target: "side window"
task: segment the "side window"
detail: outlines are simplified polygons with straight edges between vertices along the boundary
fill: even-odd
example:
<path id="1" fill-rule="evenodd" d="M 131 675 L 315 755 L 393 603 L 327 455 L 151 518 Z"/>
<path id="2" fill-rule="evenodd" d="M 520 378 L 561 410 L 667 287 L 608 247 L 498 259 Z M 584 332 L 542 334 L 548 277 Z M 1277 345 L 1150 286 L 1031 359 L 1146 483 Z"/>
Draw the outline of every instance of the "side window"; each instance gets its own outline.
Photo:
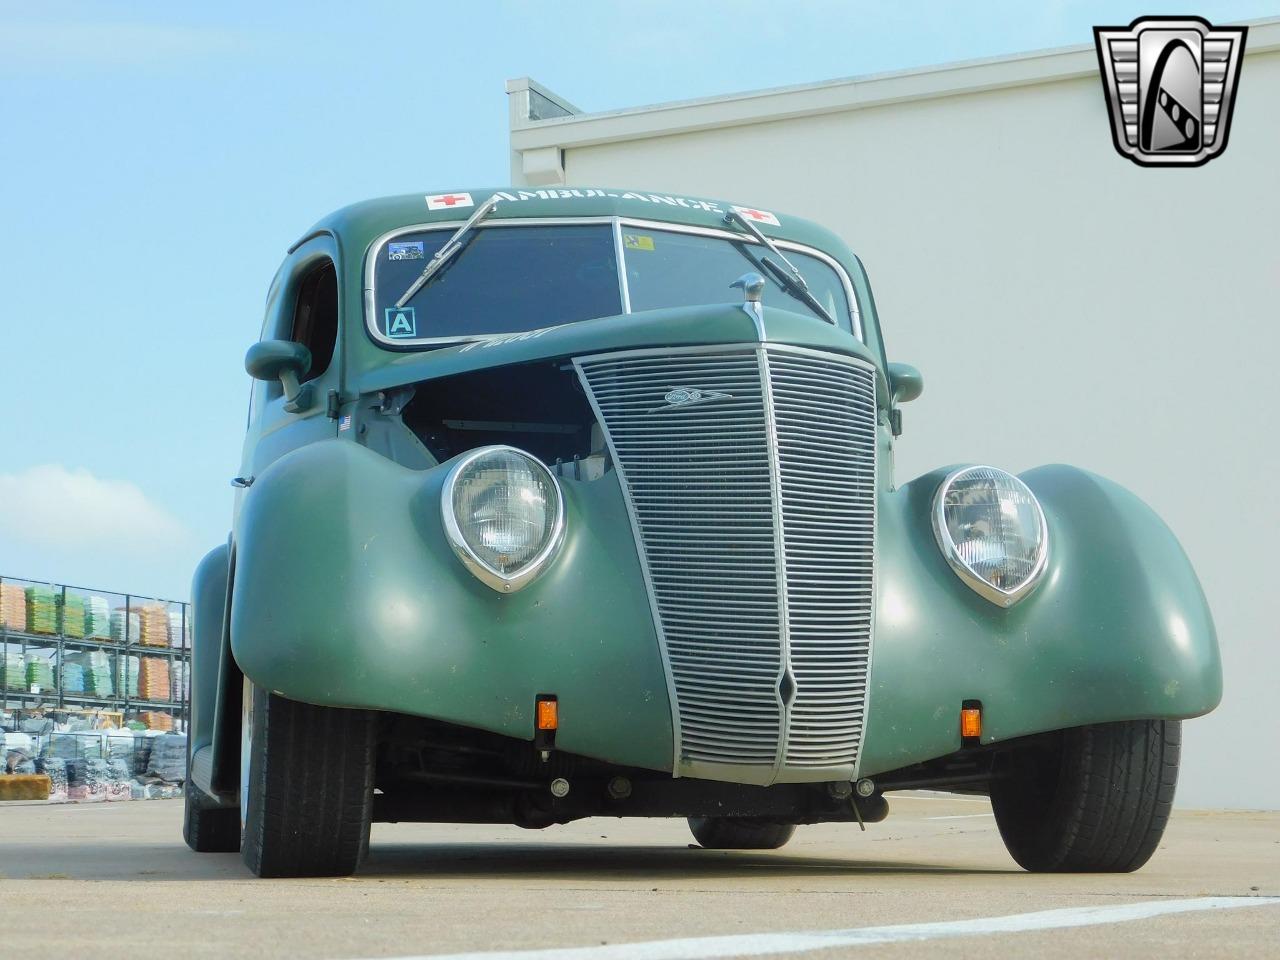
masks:
<path id="1" fill-rule="evenodd" d="M 332 261 L 326 261 L 305 277 L 300 286 L 289 339 L 307 346 L 312 356 L 312 367 L 302 381 L 317 379 L 324 374 L 332 361 L 336 343 L 338 319 L 338 297 L 336 271 Z"/>

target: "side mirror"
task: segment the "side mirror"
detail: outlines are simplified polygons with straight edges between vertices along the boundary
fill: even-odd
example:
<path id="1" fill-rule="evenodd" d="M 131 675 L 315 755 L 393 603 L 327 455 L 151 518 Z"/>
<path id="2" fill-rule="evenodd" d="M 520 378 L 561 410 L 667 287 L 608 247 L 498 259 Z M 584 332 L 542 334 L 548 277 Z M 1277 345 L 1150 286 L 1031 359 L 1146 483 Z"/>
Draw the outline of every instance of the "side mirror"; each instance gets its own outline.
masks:
<path id="1" fill-rule="evenodd" d="M 309 371 L 312 360 L 310 350 L 304 345 L 293 341 L 277 340 L 266 340 L 253 344 L 246 353 L 245 368 L 252 378 L 266 381 L 279 380 L 283 387 L 286 401 L 285 409 L 290 412 L 297 412 L 309 405 L 310 385 L 301 385 L 299 379 Z"/>
<path id="2" fill-rule="evenodd" d="M 891 400 L 895 405 L 911 401 L 919 397 L 923 391 L 923 380 L 922 375 L 916 367 L 905 363 L 893 362 L 888 364 L 888 377 Z"/>

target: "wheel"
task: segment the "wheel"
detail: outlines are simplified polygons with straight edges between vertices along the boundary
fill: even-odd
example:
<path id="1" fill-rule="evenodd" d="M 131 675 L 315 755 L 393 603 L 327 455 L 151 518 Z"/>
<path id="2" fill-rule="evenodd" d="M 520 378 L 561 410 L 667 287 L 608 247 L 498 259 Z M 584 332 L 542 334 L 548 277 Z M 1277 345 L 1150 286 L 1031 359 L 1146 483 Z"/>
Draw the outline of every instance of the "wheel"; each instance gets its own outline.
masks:
<path id="1" fill-rule="evenodd" d="M 188 779 L 184 791 L 184 821 L 183 836 L 188 846 L 195 852 L 208 853 L 220 853 L 235 852 L 240 849 L 240 824 L 239 813 L 236 808 L 220 806 Z"/>
<path id="2" fill-rule="evenodd" d="M 1138 869 L 1152 856 L 1163 834 L 1170 813 L 1176 785 L 1181 739 L 1181 721 L 1141 720 L 1087 726 L 1060 731 L 1046 747 L 1031 748 L 1015 760 L 1013 777 L 992 782 L 991 799 L 996 821 L 1009 853 L 1025 869 L 1035 872 L 1128 872 Z"/>
<path id="3" fill-rule="evenodd" d="M 252 872 L 261 877 L 347 876 L 354 872 L 366 852 L 372 811 L 375 728 L 372 712 L 322 707 L 289 700 L 253 686 L 246 678 L 242 727 L 241 800 L 241 857 Z"/>
<path id="4" fill-rule="evenodd" d="M 779 849 L 791 839 L 795 831 L 795 825 L 762 819 L 741 817 L 689 817 L 688 822 L 690 829 L 700 846 L 710 849 Z"/>

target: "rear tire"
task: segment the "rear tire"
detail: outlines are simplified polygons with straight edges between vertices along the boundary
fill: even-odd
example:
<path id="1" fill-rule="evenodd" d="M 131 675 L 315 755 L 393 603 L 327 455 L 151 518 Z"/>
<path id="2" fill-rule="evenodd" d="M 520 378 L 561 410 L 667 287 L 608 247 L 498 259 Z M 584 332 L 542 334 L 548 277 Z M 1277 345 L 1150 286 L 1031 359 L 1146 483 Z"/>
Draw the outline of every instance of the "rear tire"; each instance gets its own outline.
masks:
<path id="1" fill-rule="evenodd" d="M 996 821 L 1009 853 L 1025 869 L 1035 872 L 1131 872 L 1145 864 L 1155 850 L 1167 825 L 1176 786 L 1181 740 L 1181 721 L 1141 720 L 1087 726 L 1060 731 L 1047 747 L 1033 747 L 1015 761 L 1013 778 L 992 782 L 991 799 Z"/>
<path id="2" fill-rule="evenodd" d="M 184 840 L 193 851 L 203 853 L 230 853 L 240 850 L 240 822 L 238 808 L 221 806 L 188 779 L 184 791 Z"/>
<path id="3" fill-rule="evenodd" d="M 782 848 L 792 837 L 796 829 L 794 824 L 780 823 L 762 819 L 739 817 L 714 817 L 702 818 L 690 817 L 688 821 L 690 829 L 700 846 L 708 849 L 737 850 L 758 850 Z"/>
<path id="4" fill-rule="evenodd" d="M 355 871 L 367 851 L 372 808 L 375 735 L 373 712 L 330 708 L 292 701 L 246 683 L 247 766 L 247 784 L 242 785 L 242 858 L 250 870 L 259 877 L 347 876 Z"/>

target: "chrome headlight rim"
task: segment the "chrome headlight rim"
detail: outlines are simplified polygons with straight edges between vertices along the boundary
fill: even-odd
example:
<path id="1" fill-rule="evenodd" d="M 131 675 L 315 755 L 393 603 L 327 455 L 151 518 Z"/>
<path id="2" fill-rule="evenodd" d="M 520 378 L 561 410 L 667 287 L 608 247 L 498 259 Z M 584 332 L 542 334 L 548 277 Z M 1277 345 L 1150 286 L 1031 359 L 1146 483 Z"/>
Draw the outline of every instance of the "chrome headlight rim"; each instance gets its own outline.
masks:
<path id="1" fill-rule="evenodd" d="M 480 581 L 501 594 L 513 593 L 527 586 L 541 576 L 555 559 L 565 539 L 565 511 L 563 491 L 554 474 L 540 461 L 528 452 L 510 445 L 498 444 L 477 448 L 462 455 L 449 470 L 442 487 L 441 502 L 443 526 L 451 547 L 465 567 Z M 496 453 L 514 454 L 524 459 L 547 480 L 554 493 L 555 509 L 551 533 L 542 549 L 520 570 L 509 575 L 497 570 L 474 553 L 466 541 L 454 508 L 454 489 L 459 478 L 467 468 L 477 460 Z"/>
<path id="2" fill-rule="evenodd" d="M 1048 525 L 1039 500 L 1021 478 L 1000 468 L 981 464 L 958 468 L 947 475 L 939 485 L 934 497 L 932 523 L 935 538 L 941 552 L 960 580 L 985 599 L 1004 608 L 1011 607 L 1036 589 L 1047 570 L 1050 534 Z M 991 584 L 980 576 L 961 558 L 947 528 L 945 512 L 947 494 L 957 480 L 977 471 L 989 471 L 1009 478 L 1026 491 L 1037 515 L 1041 534 L 1031 572 L 1024 581 L 1012 590 L 1005 590 Z"/>

